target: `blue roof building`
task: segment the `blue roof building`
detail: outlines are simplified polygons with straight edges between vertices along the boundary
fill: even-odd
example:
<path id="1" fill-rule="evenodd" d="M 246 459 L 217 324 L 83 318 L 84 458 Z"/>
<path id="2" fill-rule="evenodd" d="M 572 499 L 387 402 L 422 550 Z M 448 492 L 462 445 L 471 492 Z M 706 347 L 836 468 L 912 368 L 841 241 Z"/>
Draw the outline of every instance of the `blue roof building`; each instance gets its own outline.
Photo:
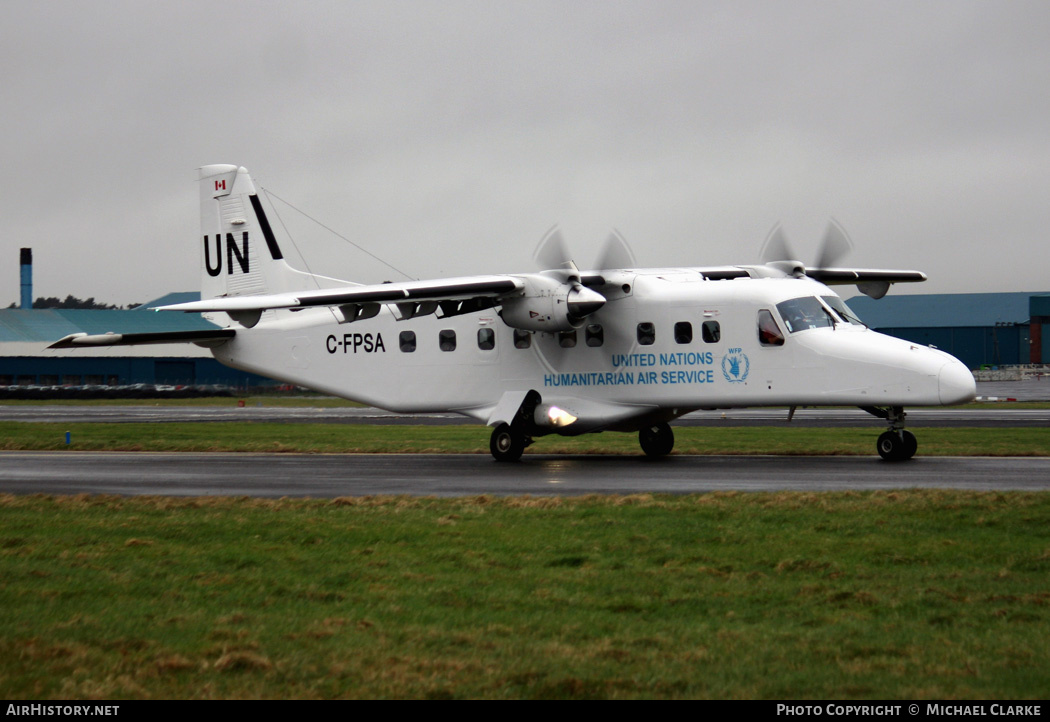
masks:
<path id="1" fill-rule="evenodd" d="M 908 295 L 896 295 L 892 293 L 878 300 L 863 296 L 851 297 L 846 303 L 867 325 L 883 333 L 926 345 L 932 345 L 956 356 L 972 369 L 989 366 L 1041 363 L 1050 359 L 1050 349 L 1046 348 L 1050 333 L 1042 333 L 1044 322 L 1039 312 L 1045 305 L 1050 306 L 1050 296 L 1031 292 Z M 1050 307 L 1045 318 L 1050 322 Z"/>
<path id="2" fill-rule="evenodd" d="M 904 328 L 922 327 L 977 326 L 987 327 L 999 324 L 1028 323 L 1030 299 L 1034 293 L 991 293 L 896 295 L 892 292 L 878 301 L 863 295 L 848 299 L 847 304 L 866 323 L 873 328 L 892 327 Z"/>
<path id="3" fill-rule="evenodd" d="M 159 313 L 146 309 L 157 305 L 199 300 L 199 292 L 170 294 L 132 310 L 35 309 L 0 309 L 0 386 L 15 385 L 65 386 L 72 385 L 125 385 L 129 384 L 257 386 L 276 383 L 265 378 L 226 367 L 214 359 L 208 350 L 189 343 L 140 346 L 124 346 L 71 349 L 47 349 L 49 344 L 73 333 L 102 334 L 109 332 L 144 333 L 205 330 L 218 328 L 197 314 Z"/>

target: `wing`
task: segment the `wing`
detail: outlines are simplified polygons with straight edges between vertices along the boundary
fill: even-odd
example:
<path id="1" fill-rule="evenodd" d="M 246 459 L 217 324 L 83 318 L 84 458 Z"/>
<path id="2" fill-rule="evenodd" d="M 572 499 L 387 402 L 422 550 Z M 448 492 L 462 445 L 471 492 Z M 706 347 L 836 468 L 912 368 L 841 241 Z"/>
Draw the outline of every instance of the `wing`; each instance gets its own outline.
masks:
<path id="1" fill-rule="evenodd" d="M 867 283 L 886 283 L 923 282 L 927 280 L 926 274 L 918 271 L 904 270 L 828 268 L 806 268 L 805 274 L 827 285 L 845 285 Z"/>
<path id="2" fill-rule="evenodd" d="M 440 309 L 444 317 L 474 312 L 495 306 L 503 296 L 520 293 L 525 287 L 524 281 L 517 277 L 494 275 L 435 280 L 348 286 L 343 288 L 215 298 L 192 302 L 156 307 L 156 311 L 225 312 L 242 324 L 251 327 L 256 323 L 262 311 L 274 309 L 298 310 L 322 306 L 339 307 L 347 321 L 376 316 L 381 304 L 396 304 L 402 319 L 425 315 Z"/>
<path id="3" fill-rule="evenodd" d="M 908 283 L 923 282 L 927 280 L 926 274 L 915 270 L 806 267 L 798 261 L 774 261 L 761 266 L 748 265 L 733 267 L 701 267 L 689 269 L 701 274 L 708 280 L 726 280 L 744 277 L 754 278 L 791 276 L 800 277 L 807 276 L 826 285 L 856 285 L 861 292 L 876 299 L 883 297 L 892 283 Z"/>
<path id="4" fill-rule="evenodd" d="M 906 283 L 923 282 L 927 280 L 927 275 L 919 271 L 905 270 L 829 268 L 828 268 L 807 268 L 805 274 L 827 285 L 846 285 L 855 284 L 859 291 L 872 298 L 879 299 L 886 295 L 892 283 Z"/>

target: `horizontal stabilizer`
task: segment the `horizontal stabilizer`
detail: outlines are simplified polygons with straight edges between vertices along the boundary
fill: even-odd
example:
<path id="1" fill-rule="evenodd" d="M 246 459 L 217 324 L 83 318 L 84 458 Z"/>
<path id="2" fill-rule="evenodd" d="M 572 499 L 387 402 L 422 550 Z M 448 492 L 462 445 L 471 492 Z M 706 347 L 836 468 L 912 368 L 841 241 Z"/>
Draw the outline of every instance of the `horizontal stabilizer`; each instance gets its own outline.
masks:
<path id="1" fill-rule="evenodd" d="M 90 335 L 85 333 L 79 333 L 68 335 L 47 347 L 51 349 L 79 348 L 92 347 L 179 343 L 193 343 L 205 347 L 212 347 L 220 345 L 236 335 L 235 329 L 208 330 L 121 334 L 111 333 Z"/>

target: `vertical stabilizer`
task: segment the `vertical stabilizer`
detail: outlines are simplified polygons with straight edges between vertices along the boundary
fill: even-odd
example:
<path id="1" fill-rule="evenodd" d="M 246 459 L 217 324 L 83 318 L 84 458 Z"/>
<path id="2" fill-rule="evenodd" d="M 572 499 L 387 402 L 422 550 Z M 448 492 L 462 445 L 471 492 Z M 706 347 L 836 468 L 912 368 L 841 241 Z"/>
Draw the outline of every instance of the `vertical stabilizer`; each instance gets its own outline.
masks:
<path id="1" fill-rule="evenodd" d="M 290 268 L 285 261 L 249 174 L 244 167 L 223 164 L 205 166 L 199 169 L 200 186 L 202 299 L 231 296 L 254 295 L 317 288 L 313 277 Z"/>

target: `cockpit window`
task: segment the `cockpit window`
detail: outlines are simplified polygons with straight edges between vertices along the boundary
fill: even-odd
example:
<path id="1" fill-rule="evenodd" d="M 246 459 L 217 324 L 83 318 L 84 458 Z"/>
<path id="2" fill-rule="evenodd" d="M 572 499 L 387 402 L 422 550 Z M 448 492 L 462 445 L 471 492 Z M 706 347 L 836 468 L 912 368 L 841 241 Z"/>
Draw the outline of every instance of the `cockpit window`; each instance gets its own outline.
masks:
<path id="1" fill-rule="evenodd" d="M 758 313 L 758 335 L 761 344 L 769 346 L 779 346 L 783 345 L 785 340 L 783 334 L 777 325 L 770 311 L 762 308 Z"/>
<path id="2" fill-rule="evenodd" d="M 853 311 L 844 303 L 840 297 L 836 296 L 822 296 L 822 300 L 835 311 L 840 318 L 845 322 L 858 325 L 865 325 Z"/>
<path id="3" fill-rule="evenodd" d="M 777 308 L 787 327 L 789 332 L 794 333 L 805 330 L 817 328 L 834 326 L 835 320 L 829 311 L 823 306 L 817 297 L 802 297 L 777 304 Z"/>

